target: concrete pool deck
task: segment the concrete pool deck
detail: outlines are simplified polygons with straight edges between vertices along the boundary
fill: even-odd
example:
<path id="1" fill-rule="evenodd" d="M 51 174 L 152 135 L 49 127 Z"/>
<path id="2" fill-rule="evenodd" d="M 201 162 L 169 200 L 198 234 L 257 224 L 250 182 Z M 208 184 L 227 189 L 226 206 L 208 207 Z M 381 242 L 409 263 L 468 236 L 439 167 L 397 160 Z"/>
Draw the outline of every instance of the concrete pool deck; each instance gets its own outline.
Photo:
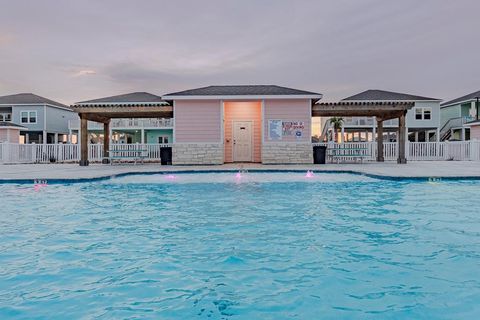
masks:
<path id="1" fill-rule="evenodd" d="M 306 165 L 272 165 L 250 164 L 230 164 L 211 166 L 162 166 L 157 163 L 138 165 L 129 164 L 111 165 L 93 164 L 87 167 L 81 167 L 77 164 L 31 164 L 9 165 L 0 165 L 0 181 L 16 180 L 51 179 L 59 180 L 66 179 L 70 180 L 108 177 L 128 173 L 198 171 L 223 171 L 228 170 L 235 171 L 242 167 L 249 170 L 292 170 L 339 171 L 347 171 L 382 177 L 411 178 L 448 177 L 480 178 L 480 162 L 433 161 L 423 162 L 417 161 L 402 165 L 391 162 L 380 163 L 346 164 Z"/>

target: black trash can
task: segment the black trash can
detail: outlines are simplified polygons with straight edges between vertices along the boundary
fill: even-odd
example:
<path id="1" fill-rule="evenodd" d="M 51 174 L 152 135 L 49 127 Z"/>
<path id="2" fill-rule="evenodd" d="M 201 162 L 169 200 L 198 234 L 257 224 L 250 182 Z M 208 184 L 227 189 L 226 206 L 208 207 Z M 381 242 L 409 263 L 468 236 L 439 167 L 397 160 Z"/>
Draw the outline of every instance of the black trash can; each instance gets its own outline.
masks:
<path id="1" fill-rule="evenodd" d="M 160 147 L 160 151 L 161 165 L 171 165 L 172 163 L 172 147 Z"/>
<path id="2" fill-rule="evenodd" d="M 326 153 L 327 147 L 325 146 L 314 146 L 313 148 L 313 152 L 314 164 L 325 164 L 326 162 Z"/>

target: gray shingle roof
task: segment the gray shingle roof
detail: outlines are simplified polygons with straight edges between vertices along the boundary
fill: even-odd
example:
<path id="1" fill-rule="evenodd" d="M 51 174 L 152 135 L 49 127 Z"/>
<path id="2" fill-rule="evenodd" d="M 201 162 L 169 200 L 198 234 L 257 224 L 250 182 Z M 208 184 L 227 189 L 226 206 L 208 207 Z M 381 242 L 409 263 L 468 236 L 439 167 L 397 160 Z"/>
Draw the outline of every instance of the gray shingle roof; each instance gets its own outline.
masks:
<path id="1" fill-rule="evenodd" d="M 0 121 L 0 127 L 12 127 L 25 128 L 27 128 L 21 125 L 16 124 L 12 122 L 6 121 Z"/>
<path id="2" fill-rule="evenodd" d="M 441 99 L 438 99 L 408 94 L 387 91 L 381 90 L 368 90 L 341 100 L 344 101 L 441 101 Z"/>
<path id="3" fill-rule="evenodd" d="M 13 105 L 18 104 L 48 104 L 56 106 L 64 107 L 65 108 L 69 108 L 69 107 L 61 103 L 30 93 L 21 93 L 15 94 L 10 95 L 0 96 L 0 104 L 9 104 Z"/>
<path id="4" fill-rule="evenodd" d="M 96 99 L 79 102 L 75 104 L 116 104 L 131 103 L 129 104 L 136 103 L 168 103 L 159 96 L 145 92 L 135 92 L 131 93 L 113 96 Z"/>
<path id="5" fill-rule="evenodd" d="M 441 104 L 443 106 L 451 105 L 456 103 L 469 101 L 476 100 L 477 97 L 480 97 L 480 91 L 477 91 L 466 95 L 449 101 Z"/>
<path id="6" fill-rule="evenodd" d="M 224 85 L 220 86 L 211 86 L 193 89 L 167 94 L 166 96 L 242 96 L 264 96 L 287 95 L 312 95 L 321 96 L 321 94 L 308 91 L 300 90 L 274 85 Z"/>

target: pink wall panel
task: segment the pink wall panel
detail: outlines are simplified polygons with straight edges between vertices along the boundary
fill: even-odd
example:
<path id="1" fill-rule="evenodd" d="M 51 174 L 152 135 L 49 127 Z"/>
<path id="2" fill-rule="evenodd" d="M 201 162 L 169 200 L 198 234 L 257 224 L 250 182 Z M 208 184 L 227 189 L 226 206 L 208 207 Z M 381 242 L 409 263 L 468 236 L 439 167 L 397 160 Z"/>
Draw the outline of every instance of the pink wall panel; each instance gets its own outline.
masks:
<path id="1" fill-rule="evenodd" d="M 0 128 L 0 142 L 6 142 L 15 143 L 19 143 L 19 135 L 20 131 L 15 129 Z"/>
<path id="2" fill-rule="evenodd" d="M 264 121 L 264 131 L 265 143 L 274 142 L 281 142 L 279 141 L 287 142 L 291 141 L 292 142 L 296 141 L 307 142 L 311 141 L 311 99 L 298 99 L 292 100 L 265 100 Z M 274 120 L 295 121 L 303 121 L 305 125 L 305 129 L 302 136 L 299 140 L 295 137 L 283 137 L 282 140 L 268 140 L 268 119 Z"/>
<path id="3" fill-rule="evenodd" d="M 471 140 L 477 139 L 475 140 L 480 140 L 480 125 L 476 125 L 478 126 L 471 126 L 470 137 L 471 135 Z"/>
<path id="4" fill-rule="evenodd" d="M 0 142 L 10 142 L 8 141 L 7 140 L 7 130 L 10 130 L 8 129 L 4 129 L 0 128 Z"/>
<path id="5" fill-rule="evenodd" d="M 181 143 L 200 142 L 220 143 L 221 137 L 221 104 L 219 100 L 202 100 L 182 101 L 176 100 L 174 106 L 175 130 L 175 142 Z"/>
<path id="6" fill-rule="evenodd" d="M 233 121 L 253 121 L 253 154 L 254 162 L 261 162 L 261 103 L 260 101 L 255 101 L 253 102 L 225 102 L 224 117 L 224 127 L 225 131 L 224 135 L 225 143 L 225 162 L 233 162 L 233 136 L 232 129 Z"/>

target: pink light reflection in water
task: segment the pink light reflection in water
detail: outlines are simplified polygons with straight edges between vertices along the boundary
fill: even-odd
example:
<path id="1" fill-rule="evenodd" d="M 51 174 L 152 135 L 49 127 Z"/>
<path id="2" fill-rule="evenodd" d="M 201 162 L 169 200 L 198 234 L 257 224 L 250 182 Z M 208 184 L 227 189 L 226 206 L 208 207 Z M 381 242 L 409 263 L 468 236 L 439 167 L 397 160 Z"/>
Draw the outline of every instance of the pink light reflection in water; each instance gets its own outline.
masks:
<path id="1" fill-rule="evenodd" d="M 314 173 L 312 171 L 308 170 L 305 176 L 305 178 L 312 178 L 314 177 Z"/>
<path id="2" fill-rule="evenodd" d="M 176 179 L 176 176 L 172 174 L 169 174 L 165 176 L 166 180 L 173 181 L 177 180 Z"/>
<path id="3" fill-rule="evenodd" d="M 43 188 L 47 186 L 47 184 L 45 183 L 36 183 L 38 184 L 34 184 L 34 191 L 38 192 L 39 191 Z"/>

